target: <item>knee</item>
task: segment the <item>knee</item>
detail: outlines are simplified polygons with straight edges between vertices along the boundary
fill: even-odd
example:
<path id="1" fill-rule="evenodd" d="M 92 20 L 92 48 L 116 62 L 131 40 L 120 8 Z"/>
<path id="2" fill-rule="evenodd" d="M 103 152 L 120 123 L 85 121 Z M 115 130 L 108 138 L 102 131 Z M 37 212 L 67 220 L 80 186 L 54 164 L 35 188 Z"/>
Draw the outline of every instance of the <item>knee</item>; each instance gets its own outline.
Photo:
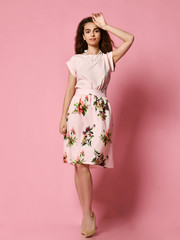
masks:
<path id="1" fill-rule="evenodd" d="M 75 168 L 78 173 L 82 173 L 88 171 L 89 169 L 89 164 L 84 164 L 76 163 L 75 166 Z"/>

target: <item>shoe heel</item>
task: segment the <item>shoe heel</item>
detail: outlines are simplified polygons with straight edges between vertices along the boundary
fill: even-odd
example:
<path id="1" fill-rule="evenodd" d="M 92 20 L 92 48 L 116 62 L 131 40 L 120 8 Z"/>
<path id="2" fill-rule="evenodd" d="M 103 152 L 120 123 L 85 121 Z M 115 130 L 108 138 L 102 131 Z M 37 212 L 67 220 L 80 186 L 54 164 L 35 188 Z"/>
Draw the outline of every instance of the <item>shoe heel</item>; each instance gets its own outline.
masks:
<path id="1" fill-rule="evenodd" d="M 81 233 L 84 234 L 85 234 L 85 230 L 83 226 L 81 226 Z"/>
<path id="2" fill-rule="evenodd" d="M 82 221 L 81 226 L 81 233 L 84 234 L 85 234 L 85 231 L 84 226 Z"/>

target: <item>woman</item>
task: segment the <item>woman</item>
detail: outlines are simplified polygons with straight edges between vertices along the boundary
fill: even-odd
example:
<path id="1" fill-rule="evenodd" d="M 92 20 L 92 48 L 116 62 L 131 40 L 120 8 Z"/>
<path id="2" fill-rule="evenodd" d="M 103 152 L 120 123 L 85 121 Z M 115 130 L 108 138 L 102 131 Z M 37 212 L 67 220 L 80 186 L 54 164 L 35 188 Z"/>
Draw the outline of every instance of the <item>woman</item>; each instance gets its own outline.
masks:
<path id="1" fill-rule="evenodd" d="M 111 106 L 107 97 L 106 92 L 110 79 L 111 72 L 115 71 L 115 63 L 125 54 L 135 40 L 133 35 L 120 29 L 114 27 L 107 24 L 101 11 L 100 13 L 92 14 L 92 17 L 85 18 L 79 23 L 75 40 L 75 48 L 76 54 L 71 57 L 67 64 L 69 71 L 69 79 L 63 105 L 63 109 L 59 129 L 60 133 L 64 135 L 63 162 L 71 164 L 75 166 L 75 183 L 82 210 L 83 215 L 81 227 L 81 233 L 88 237 L 96 233 L 96 218 L 95 214 L 92 210 L 92 203 L 93 189 L 92 176 L 89 168 L 98 166 L 106 168 L 113 168 L 112 133 L 113 126 Z M 109 35 L 108 31 L 115 35 L 124 41 L 117 49 L 112 51 L 112 42 L 114 44 Z"/>

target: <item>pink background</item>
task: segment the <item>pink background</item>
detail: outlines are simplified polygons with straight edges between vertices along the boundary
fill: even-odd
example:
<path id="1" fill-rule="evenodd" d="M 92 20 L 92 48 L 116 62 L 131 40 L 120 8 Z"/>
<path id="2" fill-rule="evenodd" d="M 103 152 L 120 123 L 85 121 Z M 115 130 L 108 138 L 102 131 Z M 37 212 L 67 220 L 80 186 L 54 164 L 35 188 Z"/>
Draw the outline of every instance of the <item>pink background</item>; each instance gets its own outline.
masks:
<path id="1" fill-rule="evenodd" d="M 75 240 L 83 239 L 80 233 L 80 226 L 82 214 L 74 183 L 74 167 L 62 163 L 62 135 L 58 132 L 63 101 L 68 79 L 68 69 L 65 63 L 74 53 L 74 39 L 77 26 L 81 19 L 99 11 L 103 12 L 107 23 L 132 33 L 135 37 L 133 45 L 123 58 L 116 64 L 116 72 L 112 74 L 108 92 L 108 96 L 112 106 L 114 121 L 114 134 L 113 139 L 114 145 L 115 169 L 96 169 L 92 170 L 94 185 L 94 197 L 93 208 L 97 216 L 98 234 L 91 239 L 116 240 L 122 239 L 129 240 L 180 240 L 180 149 L 179 145 L 180 139 L 180 76 L 179 65 L 180 61 L 179 46 L 180 39 L 179 24 L 179 1 L 157 0 L 148 1 L 138 0 L 92 1 L 88 2 L 80 0 L 75 1 L 39 0 L 34 1 L 22 0 L 0 0 L 0 53 L 1 57 L 0 68 L 0 101 L 1 117 L 0 132 L 1 142 L 0 191 L 0 239 L 27 240 Z M 121 40 L 110 34 L 116 45 L 122 44 Z"/>

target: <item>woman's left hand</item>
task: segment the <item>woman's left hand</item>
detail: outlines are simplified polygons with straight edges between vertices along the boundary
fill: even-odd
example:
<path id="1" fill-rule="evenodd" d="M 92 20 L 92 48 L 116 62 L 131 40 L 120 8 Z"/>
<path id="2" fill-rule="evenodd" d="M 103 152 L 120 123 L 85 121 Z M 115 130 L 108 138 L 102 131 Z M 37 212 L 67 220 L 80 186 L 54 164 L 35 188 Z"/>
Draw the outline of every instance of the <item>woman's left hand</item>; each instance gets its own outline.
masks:
<path id="1" fill-rule="evenodd" d="M 107 24 L 101 11 L 100 13 L 99 13 L 96 14 L 92 13 L 93 17 L 91 18 L 93 18 L 93 22 L 99 27 L 103 29 L 103 27 Z"/>

